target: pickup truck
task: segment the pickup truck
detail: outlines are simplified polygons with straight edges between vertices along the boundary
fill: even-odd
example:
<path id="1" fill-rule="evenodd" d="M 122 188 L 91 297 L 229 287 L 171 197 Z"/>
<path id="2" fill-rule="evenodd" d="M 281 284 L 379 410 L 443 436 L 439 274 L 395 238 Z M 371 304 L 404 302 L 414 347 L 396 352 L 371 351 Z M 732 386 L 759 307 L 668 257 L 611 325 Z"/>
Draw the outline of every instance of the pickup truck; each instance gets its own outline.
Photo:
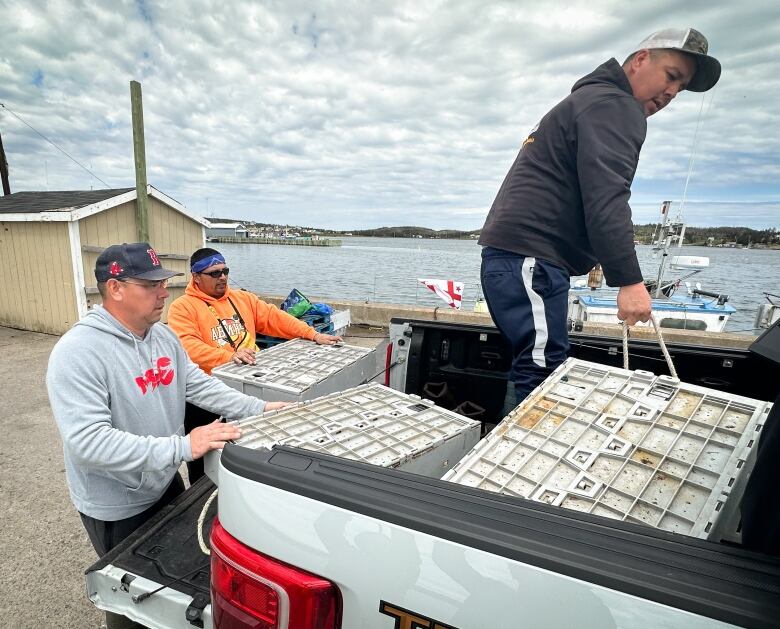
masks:
<path id="1" fill-rule="evenodd" d="M 255 451 L 228 443 L 220 458 L 218 498 L 203 512 L 215 485 L 203 478 L 153 519 L 86 571 L 87 594 L 97 607 L 123 614 L 149 627 L 188 629 L 192 627 L 321 629 L 496 629 L 548 627 L 780 627 L 780 559 L 746 550 L 735 543 L 708 541 L 408 473 L 289 447 Z M 469 402 L 481 409 L 480 420 L 487 431 L 500 420 L 511 353 L 497 330 L 489 326 L 392 319 L 383 382 L 403 392 L 423 395 L 426 382 L 446 383 L 455 403 Z M 683 381 L 762 400 L 772 400 L 777 394 L 777 377 L 765 377 L 772 365 L 752 351 L 669 343 L 679 376 Z M 622 360 L 621 339 L 571 332 L 572 357 L 620 367 Z M 664 373 L 666 368 L 657 343 L 631 339 L 632 368 Z M 201 526 L 211 553 L 206 556 L 197 537 Z"/>

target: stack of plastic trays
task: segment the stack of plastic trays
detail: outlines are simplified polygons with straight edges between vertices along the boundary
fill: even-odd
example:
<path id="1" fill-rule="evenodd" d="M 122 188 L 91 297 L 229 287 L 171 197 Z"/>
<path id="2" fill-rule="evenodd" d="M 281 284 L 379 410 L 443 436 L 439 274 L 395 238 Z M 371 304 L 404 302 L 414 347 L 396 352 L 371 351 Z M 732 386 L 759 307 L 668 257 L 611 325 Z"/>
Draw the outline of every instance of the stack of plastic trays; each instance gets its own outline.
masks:
<path id="1" fill-rule="evenodd" d="M 296 406 L 241 421 L 242 437 L 236 441 L 237 445 L 253 449 L 271 448 L 275 444 L 287 445 L 378 465 L 417 473 L 439 479 L 479 441 L 480 423 L 436 406 L 432 402 L 413 395 L 404 394 L 376 383 L 371 383 L 342 392 L 333 394 Z M 206 472 L 217 483 L 218 453 L 214 452 L 207 455 Z"/>
<path id="2" fill-rule="evenodd" d="M 298 402 L 312 399 L 359 385 L 372 377 L 376 368 L 376 355 L 374 349 L 345 345 L 320 345 L 304 339 L 295 339 L 256 353 L 254 365 L 238 365 L 230 363 L 215 368 L 211 373 L 228 385 L 246 394 L 269 401 L 289 401 Z"/>
<path id="3" fill-rule="evenodd" d="M 771 404 L 679 382 L 668 377 L 640 371 L 633 372 L 570 358 L 558 369 L 445 476 L 445 480 L 594 514 L 703 538 L 734 539 L 740 499 L 747 467 Z"/>

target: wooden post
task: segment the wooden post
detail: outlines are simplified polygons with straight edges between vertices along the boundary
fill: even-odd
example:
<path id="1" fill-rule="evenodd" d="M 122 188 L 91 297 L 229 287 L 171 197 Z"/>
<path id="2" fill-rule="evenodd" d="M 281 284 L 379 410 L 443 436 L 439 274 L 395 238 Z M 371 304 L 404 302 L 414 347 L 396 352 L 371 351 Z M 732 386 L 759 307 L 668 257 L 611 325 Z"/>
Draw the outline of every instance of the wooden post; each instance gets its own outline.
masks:
<path id="1" fill-rule="evenodd" d="M 9 176 L 8 166 L 2 142 L 2 138 L 0 133 L 0 178 L 2 179 L 3 195 L 10 195 L 11 193 L 10 189 Z"/>
<path id="2" fill-rule="evenodd" d="M 136 204 L 136 219 L 138 240 L 142 242 L 149 242 L 148 223 L 148 205 L 144 129 L 141 84 L 135 80 L 130 82 L 133 134 L 133 141 L 137 195 Z"/>

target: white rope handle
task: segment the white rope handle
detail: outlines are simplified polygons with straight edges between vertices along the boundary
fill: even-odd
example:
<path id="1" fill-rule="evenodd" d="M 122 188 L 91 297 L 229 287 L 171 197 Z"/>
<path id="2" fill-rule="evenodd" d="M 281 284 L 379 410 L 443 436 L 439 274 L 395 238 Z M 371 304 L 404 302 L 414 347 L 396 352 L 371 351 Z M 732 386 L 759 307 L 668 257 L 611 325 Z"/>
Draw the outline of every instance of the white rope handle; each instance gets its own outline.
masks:
<path id="1" fill-rule="evenodd" d="M 661 349 L 667 363 L 670 373 L 673 378 L 678 378 L 671 356 L 666 346 L 661 330 L 654 313 L 651 312 L 650 319 L 657 336 Z M 624 321 L 622 321 L 623 343 L 623 366 L 627 371 L 629 368 L 628 335 L 628 327 Z"/>
<path id="2" fill-rule="evenodd" d="M 621 320 L 622 333 L 623 351 L 623 366 L 624 370 L 629 370 L 629 364 L 628 341 L 628 327 L 625 320 Z"/>
<path id="3" fill-rule="evenodd" d="M 203 535 L 203 531 L 202 531 L 207 512 L 213 500 L 217 497 L 218 489 L 215 489 L 204 505 L 197 522 L 197 528 L 198 540 L 201 551 L 206 555 L 210 555 L 210 548 L 206 544 Z"/>

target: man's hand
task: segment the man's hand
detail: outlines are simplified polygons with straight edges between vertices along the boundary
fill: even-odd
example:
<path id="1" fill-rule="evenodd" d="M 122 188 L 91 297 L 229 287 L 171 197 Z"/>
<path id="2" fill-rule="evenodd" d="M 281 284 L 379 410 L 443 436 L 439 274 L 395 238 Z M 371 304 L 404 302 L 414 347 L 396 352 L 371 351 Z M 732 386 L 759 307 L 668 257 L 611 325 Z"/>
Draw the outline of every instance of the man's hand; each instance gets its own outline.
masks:
<path id="1" fill-rule="evenodd" d="M 617 300 L 618 311 L 617 316 L 619 320 L 625 321 L 626 325 L 631 326 L 639 321 L 646 322 L 650 319 L 652 308 L 652 303 L 651 298 L 644 284 L 640 283 L 621 287 L 618 293 Z"/>
<path id="2" fill-rule="evenodd" d="M 255 351 L 250 348 L 240 348 L 233 354 L 232 361 L 237 364 L 255 364 Z"/>
<path id="3" fill-rule="evenodd" d="M 209 424 L 195 428 L 190 433 L 190 443 L 193 459 L 197 459 L 203 457 L 208 451 L 222 449 L 227 441 L 238 439 L 241 435 L 241 430 L 233 423 L 224 423 L 219 420 L 216 420 Z"/>
<path id="4" fill-rule="evenodd" d="M 279 410 L 296 404 L 292 402 L 267 402 L 265 407 L 264 412 Z"/>
<path id="5" fill-rule="evenodd" d="M 343 342 L 343 338 L 340 336 L 336 336 L 325 334 L 320 333 L 316 333 L 313 339 L 317 344 L 322 345 L 334 345 L 338 343 Z"/>

